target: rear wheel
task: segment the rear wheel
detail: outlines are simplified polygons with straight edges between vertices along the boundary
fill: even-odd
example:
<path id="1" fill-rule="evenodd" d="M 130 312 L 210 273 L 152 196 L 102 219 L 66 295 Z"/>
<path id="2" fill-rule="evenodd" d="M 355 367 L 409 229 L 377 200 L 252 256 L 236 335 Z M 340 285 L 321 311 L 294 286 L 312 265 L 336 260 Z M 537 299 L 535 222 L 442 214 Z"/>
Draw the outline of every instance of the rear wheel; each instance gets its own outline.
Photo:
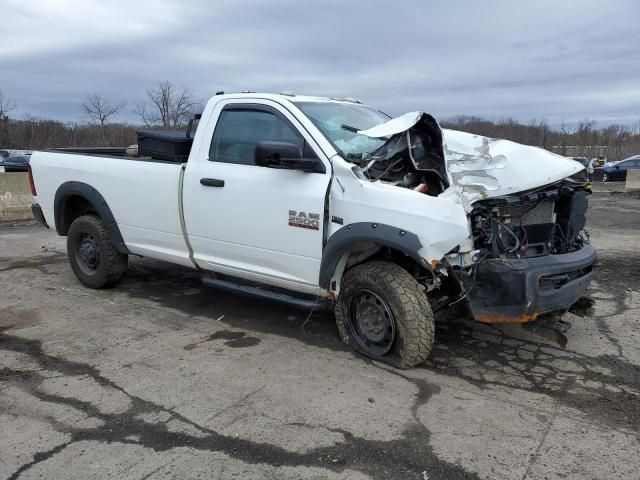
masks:
<path id="1" fill-rule="evenodd" d="M 92 215 L 84 215 L 74 220 L 68 232 L 67 241 L 67 248 L 68 256 L 73 272 L 81 283 L 88 287 L 96 289 L 107 288 L 116 284 L 122 279 L 126 271 L 128 262 L 128 256 L 117 251 L 109 233 L 98 216 Z"/>
<path id="2" fill-rule="evenodd" d="M 353 267 L 344 274 L 340 293 L 335 309 L 335 316 L 340 335 L 345 343 L 364 355 L 400 368 L 410 368 L 423 362 L 430 353 L 434 337 L 434 318 L 426 295 L 420 284 L 404 269 L 393 263 L 381 261 L 373 261 Z"/>
<path id="3" fill-rule="evenodd" d="M 602 179 L 603 182 L 607 182 L 609 179 L 609 177 L 607 173 L 604 173 Z"/>

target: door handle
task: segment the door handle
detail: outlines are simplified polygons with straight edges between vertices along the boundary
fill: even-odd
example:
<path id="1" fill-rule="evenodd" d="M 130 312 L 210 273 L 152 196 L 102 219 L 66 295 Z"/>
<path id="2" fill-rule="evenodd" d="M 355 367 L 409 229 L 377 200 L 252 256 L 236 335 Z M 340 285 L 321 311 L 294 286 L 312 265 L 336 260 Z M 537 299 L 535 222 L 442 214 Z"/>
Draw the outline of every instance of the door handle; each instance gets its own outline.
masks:
<path id="1" fill-rule="evenodd" d="M 224 187 L 225 183 L 224 180 L 209 178 L 201 178 L 200 182 L 202 186 L 217 187 Z"/>

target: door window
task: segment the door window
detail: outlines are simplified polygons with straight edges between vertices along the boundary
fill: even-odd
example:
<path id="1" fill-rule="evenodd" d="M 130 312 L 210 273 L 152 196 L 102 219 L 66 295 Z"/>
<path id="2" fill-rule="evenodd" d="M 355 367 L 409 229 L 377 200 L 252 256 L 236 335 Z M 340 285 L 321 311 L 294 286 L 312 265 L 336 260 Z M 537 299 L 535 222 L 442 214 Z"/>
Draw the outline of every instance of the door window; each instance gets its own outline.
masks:
<path id="1" fill-rule="evenodd" d="M 293 128 L 289 123 L 279 116 L 268 111 L 259 109 L 234 108 L 222 110 L 214 132 L 209 153 L 209 160 L 219 162 L 249 165 L 255 165 L 254 155 L 257 143 L 264 141 L 272 141 L 293 143 L 297 145 L 302 153 L 304 145 L 304 140 Z"/>

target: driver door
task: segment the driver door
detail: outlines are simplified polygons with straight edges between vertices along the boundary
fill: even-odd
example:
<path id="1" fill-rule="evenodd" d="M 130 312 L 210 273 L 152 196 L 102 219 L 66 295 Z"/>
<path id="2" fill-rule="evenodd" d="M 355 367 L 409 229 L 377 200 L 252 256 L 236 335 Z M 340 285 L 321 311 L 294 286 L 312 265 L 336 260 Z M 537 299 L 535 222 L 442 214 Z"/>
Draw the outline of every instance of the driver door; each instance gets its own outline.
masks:
<path id="1" fill-rule="evenodd" d="M 251 101 L 227 100 L 214 109 L 211 120 L 215 125 L 211 142 L 207 151 L 203 148 L 197 153 L 201 158 L 189 160 L 184 181 L 184 207 L 186 228 L 196 262 L 201 268 L 305 292 L 315 292 L 317 288 L 323 241 L 325 202 L 331 171 L 328 160 L 307 132 L 285 108 L 274 102 L 257 103 Z M 295 143 L 306 156 L 315 155 L 325 166 L 325 173 L 309 173 L 298 170 L 279 169 L 256 165 L 255 154 L 257 144 L 264 141 Z"/>

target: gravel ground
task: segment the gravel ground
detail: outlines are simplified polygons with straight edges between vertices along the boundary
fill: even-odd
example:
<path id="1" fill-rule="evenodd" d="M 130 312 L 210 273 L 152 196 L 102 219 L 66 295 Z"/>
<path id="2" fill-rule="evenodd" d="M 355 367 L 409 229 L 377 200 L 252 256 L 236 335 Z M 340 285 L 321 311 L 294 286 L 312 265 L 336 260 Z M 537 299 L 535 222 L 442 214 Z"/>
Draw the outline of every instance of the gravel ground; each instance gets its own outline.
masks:
<path id="1" fill-rule="evenodd" d="M 600 259 L 589 295 L 596 300 L 595 310 L 584 317 L 568 315 L 574 326 L 565 336 L 533 325 L 487 326 L 468 320 L 463 312 L 448 311 L 438 319 L 436 344 L 429 362 L 413 370 L 399 371 L 365 359 L 346 349 L 338 339 L 332 318 L 322 312 L 314 314 L 202 288 L 195 272 L 158 262 L 135 259 L 123 283 L 113 290 L 93 291 L 79 286 L 67 264 L 64 239 L 31 223 L 0 225 L 0 478 L 188 478 L 297 479 L 301 478 L 378 479 L 534 479 L 637 478 L 640 465 L 640 198 L 611 192 L 616 185 L 599 186 L 591 201 L 588 226 Z"/>

